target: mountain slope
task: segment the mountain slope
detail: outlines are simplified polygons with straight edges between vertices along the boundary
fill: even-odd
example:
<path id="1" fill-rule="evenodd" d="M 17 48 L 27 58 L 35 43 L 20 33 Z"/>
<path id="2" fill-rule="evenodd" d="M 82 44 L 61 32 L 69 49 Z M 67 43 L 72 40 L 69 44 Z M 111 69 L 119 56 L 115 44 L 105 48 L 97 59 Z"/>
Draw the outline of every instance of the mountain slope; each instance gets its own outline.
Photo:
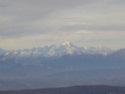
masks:
<path id="1" fill-rule="evenodd" d="M 4 90 L 13 89 L 20 89 L 33 88 L 37 88 L 58 87 L 64 86 L 81 85 L 101 84 L 114 85 L 125 85 L 124 78 L 125 80 L 124 72 L 125 74 L 125 61 L 121 60 L 120 61 L 118 56 L 118 58 L 115 57 L 114 59 L 114 55 L 109 56 L 99 55 L 97 54 L 93 55 L 83 54 L 81 55 L 66 55 L 62 57 L 56 58 L 44 58 L 40 57 L 30 58 L 28 57 L 22 58 L 15 60 L 11 59 L 7 61 L 0 62 L 0 88 L 1 90 L 6 89 Z"/>
<path id="2" fill-rule="evenodd" d="M 105 86 L 101 85 L 103 86 L 99 85 L 101 86 L 76 86 L 72 87 L 58 88 L 44 89 L 34 89 L 26 90 L 12 91 L 0 91 L 0 94 L 125 94 L 125 87 L 115 86 Z"/>

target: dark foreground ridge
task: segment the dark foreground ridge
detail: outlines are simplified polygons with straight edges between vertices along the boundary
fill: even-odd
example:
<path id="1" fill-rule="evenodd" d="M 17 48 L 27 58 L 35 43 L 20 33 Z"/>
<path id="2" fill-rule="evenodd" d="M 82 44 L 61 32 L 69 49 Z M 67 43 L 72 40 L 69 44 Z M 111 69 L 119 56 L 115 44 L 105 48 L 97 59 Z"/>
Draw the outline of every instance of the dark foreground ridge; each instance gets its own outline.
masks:
<path id="1" fill-rule="evenodd" d="M 77 86 L 69 87 L 55 88 L 41 89 L 30 89 L 24 90 L 10 91 L 0 91 L 0 94 L 125 94 L 125 87 L 115 86 L 97 85 L 99 86 L 92 85 L 94 86 Z"/>

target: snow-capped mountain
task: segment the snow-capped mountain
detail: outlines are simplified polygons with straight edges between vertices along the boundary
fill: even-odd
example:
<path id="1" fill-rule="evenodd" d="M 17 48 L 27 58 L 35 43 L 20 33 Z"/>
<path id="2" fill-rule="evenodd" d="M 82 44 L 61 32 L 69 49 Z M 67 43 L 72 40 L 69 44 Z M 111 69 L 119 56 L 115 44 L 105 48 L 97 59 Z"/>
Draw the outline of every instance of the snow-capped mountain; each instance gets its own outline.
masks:
<path id="1" fill-rule="evenodd" d="M 0 81 L 1 83 L 0 88 L 6 87 L 4 88 L 7 89 L 11 87 L 13 87 L 10 89 L 17 89 L 28 88 L 37 87 L 41 87 L 45 88 L 46 86 L 49 87 L 76 85 L 82 84 L 86 84 L 86 82 L 90 82 L 90 84 L 102 84 L 121 85 L 125 85 L 125 80 L 124 82 L 125 76 L 124 77 L 125 69 L 125 49 L 122 49 L 117 51 L 113 51 L 107 48 L 91 47 L 88 48 L 82 47 L 77 46 L 69 42 L 65 42 L 59 45 L 54 45 L 48 46 L 29 49 L 17 50 L 9 50 L 11 51 L 6 50 L 6 51 L 1 49 L 0 52 Z M 116 83 L 119 82 L 118 84 Z"/>
<path id="2" fill-rule="evenodd" d="M 2 49 L 0 49 L 0 55 L 4 54 L 6 52 Z"/>
<path id="3" fill-rule="evenodd" d="M 109 54 L 113 52 L 111 49 L 107 48 L 92 47 L 86 48 L 77 46 L 67 41 L 59 45 L 54 45 L 41 47 L 29 49 L 17 50 L 6 51 L 1 49 L 0 51 L 0 55 L 2 56 L 11 57 L 16 57 L 21 56 L 19 57 L 31 56 L 35 56 L 33 57 L 38 56 L 49 57 L 54 56 L 58 56 L 69 55 L 73 55 L 88 54 L 100 54 L 105 55 Z"/>

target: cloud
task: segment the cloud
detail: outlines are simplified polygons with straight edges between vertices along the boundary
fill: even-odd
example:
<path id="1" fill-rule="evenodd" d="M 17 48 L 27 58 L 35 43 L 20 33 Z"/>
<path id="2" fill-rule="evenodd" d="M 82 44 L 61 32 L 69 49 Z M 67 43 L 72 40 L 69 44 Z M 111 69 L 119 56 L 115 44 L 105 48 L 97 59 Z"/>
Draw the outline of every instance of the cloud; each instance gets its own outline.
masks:
<path id="1" fill-rule="evenodd" d="M 108 36 L 106 37 L 107 32 L 124 32 L 125 30 L 125 24 L 124 20 L 125 14 L 124 8 L 125 10 L 125 1 L 123 0 L 117 1 L 119 0 L 1 0 L 0 3 L 0 38 L 2 43 L 1 45 L 10 40 L 12 40 L 15 45 L 14 49 L 15 47 L 16 49 L 16 44 L 20 41 L 30 40 L 28 44 L 33 46 L 35 40 L 36 41 L 40 41 L 44 44 L 46 44 L 45 41 L 49 41 L 49 43 L 54 43 L 52 42 L 56 40 L 58 41 L 69 40 L 78 41 L 89 39 L 92 37 L 93 41 L 96 42 L 98 41 L 97 36 L 99 39 L 101 35 L 105 35 L 105 39 L 110 39 L 114 36 Z M 118 38 L 120 35 L 121 37 L 121 33 L 117 33 Z M 101 34 L 97 35 L 96 34 L 97 32 L 101 32 Z M 82 32 L 81 36 L 80 34 L 81 30 Z M 21 45 L 24 45 L 28 43 L 25 43 Z M 40 46 L 40 43 L 36 44 Z M 116 37 L 112 39 L 117 39 Z M 123 34 L 122 37 L 124 36 Z M 59 37 L 62 36 L 64 37 Z"/>
<path id="2" fill-rule="evenodd" d="M 6 0 L 1 3 L 9 6 L 1 9 L 1 15 L 7 16 L 10 20 L 8 22 L 4 21 L 0 21 L 0 26 L 1 24 L 0 31 L 0 37 L 10 37 L 23 36 L 38 33 L 38 32 L 42 34 L 44 31 L 44 33 L 48 31 L 51 32 L 53 31 L 49 31 L 51 27 L 58 28 L 55 26 L 50 26 L 48 22 L 47 24 L 49 25 L 44 27 L 44 22 L 45 24 L 48 19 L 51 21 L 54 18 L 51 16 L 56 15 L 58 15 L 58 11 L 59 12 L 63 10 L 66 11 L 64 10 L 70 9 L 75 7 L 92 3 L 94 0 L 60 0 L 26 0 L 17 1 L 13 0 L 9 1 L 10 0 Z M 37 23 L 34 22 L 38 21 L 39 20 L 42 22 L 38 25 Z M 37 24 L 38 26 L 35 25 Z"/>
<path id="3" fill-rule="evenodd" d="M 118 32 L 123 31 L 124 33 L 125 29 L 125 26 L 119 25 L 99 25 L 94 24 L 90 25 L 70 25 L 62 26 L 64 27 L 60 28 L 60 31 L 69 32 L 74 31 L 72 32 L 76 31 L 76 32 L 80 30 L 93 31 L 94 32 L 95 31 L 100 31 L 100 32 L 104 31 L 102 32 L 107 31 L 112 31 L 116 32 L 114 31 Z"/>

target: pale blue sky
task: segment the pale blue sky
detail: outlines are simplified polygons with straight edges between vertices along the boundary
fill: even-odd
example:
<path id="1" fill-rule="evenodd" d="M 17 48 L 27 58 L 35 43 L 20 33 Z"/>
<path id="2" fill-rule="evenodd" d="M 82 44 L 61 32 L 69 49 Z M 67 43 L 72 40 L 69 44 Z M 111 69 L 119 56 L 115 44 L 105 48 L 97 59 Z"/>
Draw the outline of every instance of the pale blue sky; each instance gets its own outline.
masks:
<path id="1" fill-rule="evenodd" d="M 84 47 L 93 46 L 103 46 L 115 49 L 124 48 L 125 46 L 125 0 L 0 0 L 0 48 L 7 49 L 20 49 L 27 48 L 40 47 L 46 45 L 56 44 L 60 43 L 64 41 L 69 41 L 80 46 L 86 46 Z"/>

